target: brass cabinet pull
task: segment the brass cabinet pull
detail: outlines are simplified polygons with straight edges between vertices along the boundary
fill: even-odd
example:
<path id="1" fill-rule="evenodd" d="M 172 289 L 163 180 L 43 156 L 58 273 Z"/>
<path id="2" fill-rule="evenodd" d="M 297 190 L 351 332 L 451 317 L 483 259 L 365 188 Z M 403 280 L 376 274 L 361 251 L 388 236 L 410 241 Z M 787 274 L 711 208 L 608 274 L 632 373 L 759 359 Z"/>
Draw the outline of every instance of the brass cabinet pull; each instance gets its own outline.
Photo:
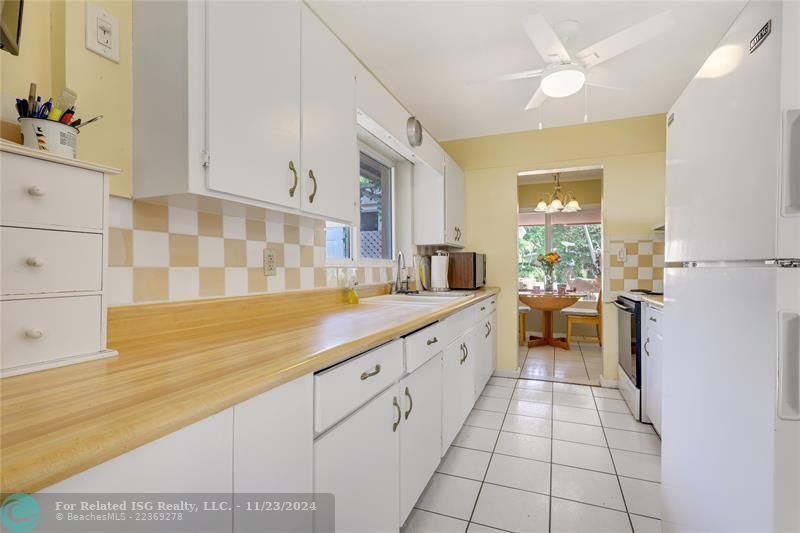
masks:
<path id="1" fill-rule="evenodd" d="M 483 311 L 486 309 L 485 306 L 481 306 L 480 310 Z"/>
<path id="2" fill-rule="evenodd" d="M 313 190 L 309 196 L 309 203 L 313 203 L 315 196 L 317 192 L 317 181 L 315 176 L 313 170 L 309 170 L 309 177 L 313 182 L 314 187 Z"/>
<path id="3" fill-rule="evenodd" d="M 429 346 L 433 344 L 438 342 L 438 338 L 434 336 L 433 338 L 427 340 L 427 345 Z"/>
<path id="4" fill-rule="evenodd" d="M 650 356 L 649 349 L 648 351 L 648 346 L 650 341 L 649 337 L 645 342 L 644 349 L 648 357 Z"/>
<path id="5" fill-rule="evenodd" d="M 376 364 L 374 370 L 373 370 L 369 372 L 362 372 L 361 376 L 360 377 L 361 380 L 365 380 L 380 373 L 381 369 L 381 365 L 380 364 Z"/>
<path id="6" fill-rule="evenodd" d="M 413 400 L 410 394 L 409 388 L 407 386 L 405 389 L 405 394 L 409 401 L 409 407 L 407 411 L 405 412 L 404 417 L 407 420 L 413 408 Z"/>
<path id="7" fill-rule="evenodd" d="M 395 432 L 400 423 L 401 419 L 401 409 L 399 405 L 397 397 L 393 397 L 393 406 L 395 407 L 397 414 L 397 419 L 393 424 L 392 428 L 393 432 Z"/>
<path id="8" fill-rule="evenodd" d="M 485 325 L 487 329 L 486 333 L 485 334 L 485 339 L 486 337 L 487 339 L 491 332 L 491 327 L 490 323 L 487 322 Z"/>
<path id="9" fill-rule="evenodd" d="M 294 180 L 292 187 L 289 188 L 290 197 L 293 197 L 296 191 L 298 184 L 298 176 L 296 168 L 294 162 L 290 159 L 288 166 L 289 170 L 292 172 Z"/>
<path id="10" fill-rule="evenodd" d="M 657 322 L 657 319 L 656 318 L 651 316 L 650 318 L 649 316 L 649 320 L 653 322 Z"/>
<path id="11" fill-rule="evenodd" d="M 33 196 L 40 197 L 45 195 L 45 189 L 39 186 L 32 186 L 27 189 L 28 195 Z"/>
<path id="12" fill-rule="evenodd" d="M 465 344 L 466 343 L 462 343 L 460 347 L 462 351 L 463 355 L 463 356 L 460 360 L 460 364 L 463 364 L 467 358 L 468 354 L 468 350 Z"/>

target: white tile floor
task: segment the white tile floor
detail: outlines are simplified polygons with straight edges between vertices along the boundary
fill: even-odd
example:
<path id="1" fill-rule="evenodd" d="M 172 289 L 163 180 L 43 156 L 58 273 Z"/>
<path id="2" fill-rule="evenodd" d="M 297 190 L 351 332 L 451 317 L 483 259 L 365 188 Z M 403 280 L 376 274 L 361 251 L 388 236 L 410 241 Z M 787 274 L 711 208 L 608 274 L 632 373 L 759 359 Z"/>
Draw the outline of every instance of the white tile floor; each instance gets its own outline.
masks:
<path id="1" fill-rule="evenodd" d="M 639 423 L 632 417 L 617 390 L 536 380 L 493 377 L 439 467 L 403 528 L 403 533 L 476 532 L 660 532 L 660 441 L 651 426 Z"/>
<path id="2" fill-rule="evenodd" d="M 524 378 L 562 382 L 576 383 L 597 386 L 602 372 L 603 363 L 602 358 L 602 349 L 597 343 L 577 342 L 572 342 L 570 351 L 559 348 L 548 346 L 529 348 L 519 347 L 519 358 L 521 366 L 520 377 Z"/>

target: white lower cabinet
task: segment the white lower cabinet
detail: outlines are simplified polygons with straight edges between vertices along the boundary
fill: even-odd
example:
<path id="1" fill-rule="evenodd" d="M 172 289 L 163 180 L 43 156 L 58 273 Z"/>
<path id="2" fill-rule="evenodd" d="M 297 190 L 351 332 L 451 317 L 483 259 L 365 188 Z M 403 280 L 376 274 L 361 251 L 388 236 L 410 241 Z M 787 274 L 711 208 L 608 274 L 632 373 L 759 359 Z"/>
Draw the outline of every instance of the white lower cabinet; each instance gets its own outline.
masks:
<path id="1" fill-rule="evenodd" d="M 475 334 L 477 338 L 478 353 L 476 359 L 475 370 L 474 399 L 476 400 L 490 378 L 496 367 L 496 311 L 479 320 L 475 329 Z"/>
<path id="2" fill-rule="evenodd" d="M 51 493 L 216 493 L 228 494 L 232 493 L 233 464 L 233 408 L 223 411 L 133 450 L 48 487 L 40 492 Z"/>
<path id="3" fill-rule="evenodd" d="M 644 349 L 645 382 L 644 393 L 644 405 L 645 413 L 659 434 L 661 434 L 661 410 L 663 389 L 662 385 L 664 344 L 664 340 L 661 328 L 662 311 L 651 305 L 647 305 L 646 338 Z"/>
<path id="4" fill-rule="evenodd" d="M 442 433 L 442 356 L 441 352 L 400 381 L 400 390 L 402 397 L 403 418 L 400 428 L 400 526 L 404 523 L 416 502 L 439 464 Z"/>
<path id="5" fill-rule="evenodd" d="M 399 522 L 399 452 L 402 411 L 400 400 L 399 384 L 394 384 L 343 421 L 319 437 L 314 444 L 314 492 L 319 493 L 333 493 L 335 500 L 335 531 L 375 533 L 397 531 Z M 325 524 L 315 524 L 318 531 Z"/>
<path id="6" fill-rule="evenodd" d="M 442 421 L 442 440 L 441 455 L 443 456 L 459 431 L 474 404 L 475 374 L 475 366 L 477 349 L 473 329 L 469 331 L 448 345 L 443 354 Z"/>

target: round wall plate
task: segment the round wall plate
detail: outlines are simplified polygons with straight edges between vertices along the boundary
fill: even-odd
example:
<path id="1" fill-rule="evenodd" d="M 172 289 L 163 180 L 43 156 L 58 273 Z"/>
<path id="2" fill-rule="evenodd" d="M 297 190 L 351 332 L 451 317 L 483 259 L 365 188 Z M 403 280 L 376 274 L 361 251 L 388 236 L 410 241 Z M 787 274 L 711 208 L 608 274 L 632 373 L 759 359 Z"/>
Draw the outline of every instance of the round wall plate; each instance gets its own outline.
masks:
<path id="1" fill-rule="evenodd" d="M 417 120 L 415 116 L 411 116 L 407 121 L 407 134 L 409 143 L 413 147 L 417 147 L 422 145 L 423 139 L 423 135 L 422 126 L 419 120 Z"/>

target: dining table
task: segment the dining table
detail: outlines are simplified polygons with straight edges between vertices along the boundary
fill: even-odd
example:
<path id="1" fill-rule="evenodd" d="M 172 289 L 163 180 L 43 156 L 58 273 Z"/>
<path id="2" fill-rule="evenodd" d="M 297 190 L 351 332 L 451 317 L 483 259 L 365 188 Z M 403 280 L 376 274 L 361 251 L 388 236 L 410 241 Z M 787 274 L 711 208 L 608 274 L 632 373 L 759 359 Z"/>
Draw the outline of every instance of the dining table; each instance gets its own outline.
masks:
<path id="1" fill-rule="evenodd" d="M 519 291 L 518 297 L 521 302 L 534 310 L 542 311 L 543 315 L 543 329 L 542 336 L 532 336 L 527 340 L 528 347 L 532 347 L 549 345 L 565 349 L 569 349 L 565 338 L 555 338 L 552 331 L 553 325 L 553 312 L 562 310 L 573 305 L 587 295 L 583 293 L 571 292 L 560 294 L 556 292 L 545 292 Z"/>

